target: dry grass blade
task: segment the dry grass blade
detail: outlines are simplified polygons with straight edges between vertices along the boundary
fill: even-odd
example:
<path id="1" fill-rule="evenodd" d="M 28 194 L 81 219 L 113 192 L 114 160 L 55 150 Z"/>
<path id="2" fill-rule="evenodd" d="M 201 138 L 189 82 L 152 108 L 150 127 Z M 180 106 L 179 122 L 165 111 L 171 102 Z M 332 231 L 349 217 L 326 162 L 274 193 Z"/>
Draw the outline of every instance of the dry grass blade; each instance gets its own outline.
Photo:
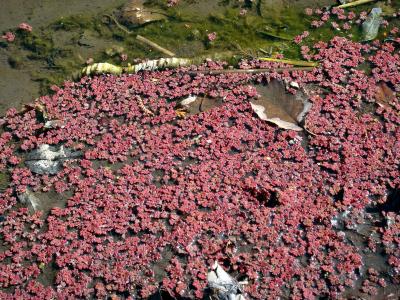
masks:
<path id="1" fill-rule="evenodd" d="M 140 35 L 137 35 L 136 39 L 142 42 L 160 52 L 170 57 L 174 57 L 176 56 L 175 53 L 172 52 L 162 47 L 155 43 Z"/>
<path id="2" fill-rule="evenodd" d="M 355 1 L 347 3 L 337 6 L 339 8 L 345 8 L 352 7 L 368 3 L 376 1 L 377 0 L 357 0 L 359 1 Z"/>
<path id="3" fill-rule="evenodd" d="M 283 63 L 296 66 L 315 67 L 316 67 L 320 64 L 318 62 L 308 61 L 296 60 L 286 59 L 282 59 L 266 57 L 261 57 L 263 58 L 258 58 L 259 60 L 273 62 Z"/>

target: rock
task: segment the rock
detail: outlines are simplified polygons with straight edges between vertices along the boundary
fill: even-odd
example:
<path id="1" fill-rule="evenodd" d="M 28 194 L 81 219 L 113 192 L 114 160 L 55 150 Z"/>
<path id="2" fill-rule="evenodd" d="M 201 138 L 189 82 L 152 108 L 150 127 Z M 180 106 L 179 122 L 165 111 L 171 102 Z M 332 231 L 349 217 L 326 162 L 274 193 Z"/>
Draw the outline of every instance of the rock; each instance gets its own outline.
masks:
<path id="1" fill-rule="evenodd" d="M 67 159 L 76 158 L 82 155 L 82 151 L 74 151 L 63 146 L 54 146 L 43 144 L 36 149 L 27 154 L 26 158 L 25 163 L 30 170 L 35 173 L 40 174 L 49 174 L 53 175 L 57 173 L 61 170 L 63 162 Z"/>
<path id="2" fill-rule="evenodd" d="M 289 83 L 290 87 L 294 88 L 299 89 L 299 84 L 297 82 L 293 81 L 292 81 Z"/>

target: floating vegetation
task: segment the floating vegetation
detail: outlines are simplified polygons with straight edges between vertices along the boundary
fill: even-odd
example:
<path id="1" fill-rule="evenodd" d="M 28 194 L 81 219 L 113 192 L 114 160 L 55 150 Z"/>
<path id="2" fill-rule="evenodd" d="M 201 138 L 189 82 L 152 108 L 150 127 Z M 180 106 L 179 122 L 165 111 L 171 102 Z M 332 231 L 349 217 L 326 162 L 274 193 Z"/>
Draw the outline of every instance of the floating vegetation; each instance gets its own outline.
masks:
<path id="1" fill-rule="evenodd" d="M 337 36 L 328 43 L 317 43 L 309 58 L 320 63 L 309 71 L 274 72 L 274 68 L 284 67 L 285 63 L 248 59 L 238 65 L 244 70 L 273 69 L 261 74 L 237 73 L 189 76 L 188 70 L 226 70 L 223 62 L 209 60 L 197 66 L 132 74 L 86 77 L 53 89 L 55 94 L 42 97 L 24 111 L 10 110 L 1 121 L 4 132 L 0 137 L 0 171 L 10 173 L 10 181 L 0 200 L 0 231 L 5 249 L 0 257 L 3 279 L 0 283 L 0 299 L 15 296 L 43 299 L 68 297 L 77 298 L 107 298 L 119 293 L 136 298 L 146 299 L 163 289 L 175 298 L 203 299 L 208 289 L 214 289 L 214 295 L 255 299 L 285 298 L 287 294 L 310 298 L 339 298 L 361 280 L 360 293 L 367 295 L 396 292 L 395 273 L 398 268 L 398 228 L 399 153 L 393 150 L 398 143 L 398 96 L 390 93 L 390 89 L 398 90 L 400 59 L 391 42 L 371 46 Z M 360 219 L 372 205 L 382 222 L 371 222 L 359 244 L 354 244 L 349 235 L 358 233 Z M 32 161 L 37 160 L 56 168 L 52 175 L 21 164 L 28 152 Z M 366 251 L 381 259 L 382 269 L 365 270 Z M 253 104 L 262 106 L 267 119 L 274 119 L 276 126 L 262 119 L 254 110 Z M 63 200 L 60 206 L 44 197 L 52 191 Z M 44 129 L 44 121 L 59 119 L 64 125 Z M 223 274 L 222 270 L 231 276 L 228 283 L 216 279 L 210 272 Z M 49 271 L 55 271 L 47 285 L 41 284 L 41 278 Z M 367 61 L 373 69 L 370 75 L 358 69 Z M 360 115 L 362 103 L 378 103 Z M 71 149 L 71 155 L 64 155 L 66 149 Z M 304 126 L 302 133 L 293 130 Z M 389 255 L 379 256 L 383 250 Z"/>
<path id="2" fill-rule="evenodd" d="M 258 1 L 259 12 L 252 1 L 183 1 L 169 9 L 165 1 L 151 0 L 139 10 L 161 7 L 167 14 L 166 20 L 136 25 L 120 24 L 103 15 L 115 16 L 111 9 L 94 16 L 83 16 L 76 22 L 70 18 L 55 23 L 56 31 L 35 32 L 35 28 L 25 24 L 10 35 L 5 33 L 2 46 L 9 56 L 17 47 L 27 57 L 37 45 L 40 50 L 34 64 L 50 84 L 54 77 L 86 66 L 79 74 L 79 80 L 52 87 L 52 94 L 41 97 L 23 110 L 10 109 L 0 121 L 0 183 L 4 182 L 0 197 L 0 298 L 53 299 L 63 298 L 114 299 L 124 298 L 147 299 L 165 293 L 170 298 L 201 299 L 210 297 L 242 299 L 284 299 L 389 298 L 398 296 L 399 250 L 399 122 L 400 58 L 398 54 L 399 29 L 387 20 L 373 43 L 361 43 L 362 24 L 368 13 L 334 8 L 300 10 L 282 5 L 268 9 L 273 0 Z M 264 29 L 275 34 L 295 37 L 288 40 L 256 33 Z M 185 6 L 196 5 L 196 11 L 185 11 Z M 380 259 L 378 264 L 370 263 L 370 257 Z M 159 58 L 172 53 L 180 57 Z"/>
<path id="3" fill-rule="evenodd" d="M 267 31 L 256 31 L 260 34 L 269 38 L 272 38 L 280 40 L 291 41 L 293 40 L 293 37 L 289 36 L 287 36 L 280 34 Z"/>

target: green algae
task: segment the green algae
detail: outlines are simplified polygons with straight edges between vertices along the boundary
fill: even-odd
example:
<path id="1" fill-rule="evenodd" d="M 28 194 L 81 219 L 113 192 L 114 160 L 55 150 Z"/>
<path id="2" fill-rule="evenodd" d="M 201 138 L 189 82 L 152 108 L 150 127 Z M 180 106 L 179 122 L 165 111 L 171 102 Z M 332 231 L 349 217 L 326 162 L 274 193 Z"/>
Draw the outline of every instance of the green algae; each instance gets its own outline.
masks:
<path id="1" fill-rule="evenodd" d="M 160 53 L 136 40 L 136 35 L 141 35 L 174 52 L 179 57 L 211 57 L 216 53 L 232 54 L 232 60 L 226 55 L 221 58 L 235 63 L 238 57 L 265 56 L 266 52 L 272 54 L 282 53 L 288 59 L 301 59 L 300 46 L 293 42 L 294 37 L 307 30 L 311 35 L 301 44 L 310 46 L 320 40 L 327 41 L 335 35 L 343 36 L 356 41 L 361 41 L 361 31 L 358 25 L 347 31 L 333 30 L 329 21 L 320 28 L 310 28 L 311 21 L 318 17 L 305 15 L 302 9 L 295 5 L 286 6 L 281 4 L 271 5 L 271 0 L 258 1 L 258 6 L 248 1 L 240 5 L 238 1 L 181 1 L 179 6 L 168 8 L 165 1 L 157 0 L 146 1 L 147 6 L 163 10 L 168 19 L 138 27 L 133 26 L 129 27 L 130 34 L 122 29 L 105 14 L 118 16 L 118 8 L 109 8 L 98 14 L 83 13 L 59 19 L 44 27 L 30 33 L 18 30 L 16 42 L 26 53 L 26 59 L 38 61 L 41 67 L 32 71 L 32 78 L 41 83 L 41 93 L 48 93 L 51 85 L 60 84 L 66 79 L 71 78 L 73 73 L 82 69 L 90 57 L 96 62 L 105 62 L 125 66 L 134 59 L 154 59 L 162 57 Z M 9 47 L 10 55 L 10 64 L 20 67 L 25 65 L 20 63 L 25 59 L 20 52 L 17 56 L 17 47 Z M 120 53 L 109 55 L 112 48 L 120 48 L 127 57 L 128 61 L 122 61 Z M 216 32 L 216 39 L 211 42 L 208 38 L 208 34 Z M 353 8 L 357 12 L 367 9 L 372 5 Z M 247 9 L 247 14 L 240 15 L 240 7 Z"/>
<path id="2" fill-rule="evenodd" d="M 140 34 L 177 53 L 178 56 L 193 57 L 206 56 L 216 52 L 222 52 L 231 51 L 241 55 L 252 50 L 272 48 L 276 51 L 292 55 L 297 51 L 290 49 L 298 47 L 291 45 L 291 36 L 295 33 L 299 33 L 298 26 L 301 16 L 296 16 L 291 12 L 289 17 L 285 16 L 276 24 L 276 20 L 267 20 L 256 12 L 250 10 L 246 16 L 240 16 L 235 5 L 220 6 L 216 12 L 205 17 L 184 8 L 180 11 L 179 7 L 173 9 L 165 7 L 165 3 L 161 1 L 150 1 L 149 4 L 164 9 L 169 18 L 164 21 L 157 22 L 141 27 L 133 28 L 131 35 L 124 32 L 113 23 L 104 19 L 103 15 L 82 14 L 58 20 L 38 32 L 27 33 L 22 31 L 18 31 L 19 38 L 22 48 L 31 52 L 26 56 L 32 60 L 42 60 L 44 68 L 33 72 L 33 78 L 42 83 L 42 93 L 49 86 L 53 84 L 60 84 L 65 78 L 69 78 L 72 73 L 81 68 L 84 62 L 90 57 L 97 61 L 124 65 L 118 55 L 107 55 L 107 49 L 114 47 L 123 48 L 130 59 L 137 58 L 159 58 L 160 54 L 137 41 L 135 37 Z M 288 32 L 283 41 L 272 38 L 259 33 L 260 30 L 266 32 L 271 28 L 282 28 L 281 23 L 292 24 L 288 28 Z M 212 32 L 217 32 L 217 39 L 211 43 L 206 36 Z M 61 36 L 68 36 L 68 40 L 62 40 Z"/>
<path id="3" fill-rule="evenodd" d="M 9 175 L 3 172 L 0 172 L 0 193 L 8 187 L 10 180 L 10 179 Z"/>

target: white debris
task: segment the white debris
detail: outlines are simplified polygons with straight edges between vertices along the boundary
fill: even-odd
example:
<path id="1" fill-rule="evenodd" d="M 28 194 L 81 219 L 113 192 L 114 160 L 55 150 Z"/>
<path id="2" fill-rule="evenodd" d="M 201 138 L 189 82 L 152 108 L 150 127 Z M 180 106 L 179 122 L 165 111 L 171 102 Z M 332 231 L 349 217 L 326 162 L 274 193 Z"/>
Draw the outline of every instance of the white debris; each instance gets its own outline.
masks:
<path id="1" fill-rule="evenodd" d="M 299 84 L 297 82 L 293 81 L 292 81 L 288 84 L 293 88 L 299 89 Z"/>
<path id="2" fill-rule="evenodd" d="M 65 127 L 60 120 L 49 120 L 51 121 L 46 121 L 43 127 L 46 129 L 50 129 L 60 127 L 60 128 L 64 128 Z"/>
<path id="3" fill-rule="evenodd" d="M 246 300 L 242 293 L 241 284 L 233 278 L 216 262 L 215 262 L 207 276 L 208 284 L 209 288 L 213 290 L 218 300 Z"/>
<path id="4" fill-rule="evenodd" d="M 181 101 L 180 104 L 183 106 L 187 106 L 191 103 L 195 101 L 196 101 L 197 97 L 198 96 L 190 96 L 186 98 Z"/>
<path id="5" fill-rule="evenodd" d="M 61 170 L 62 164 L 66 159 L 76 158 L 82 155 L 82 152 L 78 151 L 74 151 L 70 149 L 64 147 L 63 145 L 59 146 L 54 146 L 46 144 L 42 144 L 36 149 L 27 154 L 26 158 L 25 163 L 32 172 L 39 174 L 55 174 Z"/>

